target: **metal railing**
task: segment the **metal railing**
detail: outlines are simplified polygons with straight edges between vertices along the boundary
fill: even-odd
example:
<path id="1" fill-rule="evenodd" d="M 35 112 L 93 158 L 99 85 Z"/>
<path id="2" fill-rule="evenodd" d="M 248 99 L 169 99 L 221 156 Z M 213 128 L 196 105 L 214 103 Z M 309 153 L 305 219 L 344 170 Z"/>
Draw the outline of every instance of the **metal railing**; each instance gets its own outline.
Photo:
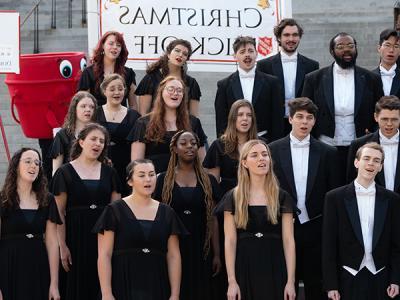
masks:
<path id="1" fill-rule="evenodd" d="M 87 4 L 87 0 L 82 0 L 81 3 L 82 3 L 81 8 L 81 26 L 83 27 L 86 25 L 87 21 L 87 8 L 86 10 Z M 68 28 L 72 28 L 72 1 L 74 0 L 68 0 Z"/>
<path id="2" fill-rule="evenodd" d="M 35 53 L 39 53 L 39 6 L 42 1 L 43 0 L 38 0 L 37 2 L 28 13 L 25 17 L 21 23 L 21 28 L 23 27 L 25 23 L 32 14 L 34 14 L 34 48 L 33 52 Z"/>

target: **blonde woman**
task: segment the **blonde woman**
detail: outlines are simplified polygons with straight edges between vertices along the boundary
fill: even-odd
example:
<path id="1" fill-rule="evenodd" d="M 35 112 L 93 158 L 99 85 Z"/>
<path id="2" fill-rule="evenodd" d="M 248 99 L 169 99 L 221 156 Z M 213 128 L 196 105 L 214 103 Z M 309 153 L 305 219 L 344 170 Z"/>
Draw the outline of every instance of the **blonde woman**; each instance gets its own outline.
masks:
<path id="1" fill-rule="evenodd" d="M 239 159 L 238 180 L 238 185 L 224 196 L 224 210 L 225 256 L 228 280 L 228 300 L 283 300 L 295 300 L 294 282 L 295 278 L 295 246 L 293 232 L 293 215 L 294 209 L 293 202 L 289 195 L 278 187 L 278 183 L 272 169 L 272 162 L 269 149 L 263 141 L 257 140 L 251 140 L 243 145 Z"/>

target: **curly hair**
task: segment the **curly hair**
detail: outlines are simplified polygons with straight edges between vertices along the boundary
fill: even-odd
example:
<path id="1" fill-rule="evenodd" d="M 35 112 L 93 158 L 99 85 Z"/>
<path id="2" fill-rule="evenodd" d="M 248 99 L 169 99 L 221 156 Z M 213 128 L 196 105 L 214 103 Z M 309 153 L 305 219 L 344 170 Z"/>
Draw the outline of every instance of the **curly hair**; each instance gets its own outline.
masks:
<path id="1" fill-rule="evenodd" d="M 206 205 L 206 218 L 207 222 L 206 237 L 203 249 L 204 251 L 204 255 L 207 256 L 209 252 L 210 246 L 211 236 L 212 212 L 214 205 L 212 187 L 210 179 L 208 175 L 202 166 L 200 159 L 197 154 L 193 162 L 193 167 L 197 178 L 204 192 L 205 196 L 204 200 Z M 170 205 L 172 200 L 172 192 L 174 185 L 176 173 L 175 169 L 177 165 L 179 158 L 175 150 L 177 146 L 177 143 L 181 135 L 188 132 L 193 135 L 196 140 L 198 148 L 200 147 L 200 141 L 197 135 L 191 131 L 179 130 L 172 138 L 170 144 L 170 151 L 171 155 L 165 177 L 164 182 L 162 193 L 162 202 Z"/>
<path id="2" fill-rule="evenodd" d="M 80 156 L 82 152 L 82 148 L 79 142 L 79 141 L 83 140 L 82 141 L 86 139 L 86 138 L 92 131 L 97 130 L 101 131 L 104 135 L 104 147 L 97 160 L 103 163 L 107 163 L 107 147 L 109 143 L 110 139 L 108 131 L 102 126 L 96 123 L 89 123 L 80 131 L 77 138 L 74 142 L 71 149 L 70 160 L 70 161 L 74 160 Z"/>
<path id="3" fill-rule="evenodd" d="M 124 67 L 128 57 L 129 52 L 128 51 L 122 34 L 116 31 L 108 31 L 101 37 L 97 44 L 97 45 L 93 51 L 93 55 L 91 61 L 93 68 L 94 77 L 99 79 L 103 77 L 104 71 L 104 45 L 106 41 L 109 36 L 114 35 L 117 41 L 121 46 L 121 51 L 115 62 L 114 72 L 124 77 L 126 76 Z M 99 91 L 100 89 L 101 80 L 96 80 L 95 91 Z"/>
<path id="4" fill-rule="evenodd" d="M 3 187 L 0 193 L 0 205 L 2 208 L 13 209 L 17 209 L 20 203 L 20 199 L 17 191 L 18 185 L 18 169 L 21 158 L 23 154 L 27 151 L 33 151 L 37 153 L 40 161 L 41 157 L 39 151 L 33 148 L 26 148 L 24 147 L 15 152 L 10 161 L 5 180 Z M 39 207 L 44 207 L 48 205 L 48 201 L 47 194 L 48 196 L 47 180 L 42 167 L 40 164 L 38 174 L 36 178 L 32 184 L 32 191 L 35 193 Z"/>
<path id="5" fill-rule="evenodd" d="M 157 92 L 157 94 L 153 110 L 149 114 L 150 118 L 146 132 L 145 137 L 146 141 L 151 141 L 161 143 L 166 131 L 164 120 L 165 114 L 165 103 L 162 94 L 164 90 L 167 83 L 173 80 L 177 80 L 182 84 L 183 92 L 183 98 L 180 104 L 176 110 L 176 126 L 178 130 L 182 130 L 191 131 L 191 127 L 190 123 L 189 112 L 186 103 L 186 99 L 185 86 L 184 82 L 180 79 L 176 77 L 172 76 L 168 76 L 160 82 Z"/>
<path id="6" fill-rule="evenodd" d="M 168 45 L 165 52 L 159 59 L 159 60 L 153 63 L 147 68 L 146 73 L 149 74 L 157 71 L 160 70 L 163 78 L 167 76 L 168 76 L 169 72 L 168 61 L 169 61 L 168 56 L 176 46 L 181 45 L 187 48 L 188 50 L 188 56 L 187 60 L 189 60 L 192 54 L 192 48 L 190 42 L 186 40 L 182 39 L 177 39 L 172 41 L 168 44 Z M 185 82 L 186 74 L 186 70 L 184 66 L 182 66 L 181 71 L 181 77 Z"/>
<path id="7" fill-rule="evenodd" d="M 97 101 L 93 95 L 88 92 L 84 91 L 78 91 L 73 97 L 70 103 L 69 108 L 62 127 L 63 128 L 67 131 L 68 135 L 73 136 L 75 136 L 76 123 L 77 119 L 77 107 L 80 101 L 85 98 L 89 98 L 93 101 L 94 107 L 94 111 L 92 116 L 91 121 L 94 122 L 96 121 Z"/>

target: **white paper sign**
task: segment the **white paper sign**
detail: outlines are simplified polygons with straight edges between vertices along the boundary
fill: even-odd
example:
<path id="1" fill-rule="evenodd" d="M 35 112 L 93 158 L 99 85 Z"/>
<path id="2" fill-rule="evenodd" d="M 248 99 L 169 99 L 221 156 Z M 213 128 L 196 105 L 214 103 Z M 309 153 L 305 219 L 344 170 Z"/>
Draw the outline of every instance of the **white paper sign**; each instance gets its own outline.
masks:
<path id="1" fill-rule="evenodd" d="M 20 72 L 19 60 L 20 52 L 19 15 L 19 13 L 12 11 L 0 11 L 0 73 L 14 73 L 19 74 Z"/>
<path id="2" fill-rule="evenodd" d="M 129 51 L 128 64 L 136 69 L 145 69 L 148 64 L 158 59 L 163 53 L 169 42 L 176 38 L 186 39 L 192 44 L 193 52 L 189 66 L 191 71 L 231 71 L 235 69 L 232 45 L 235 38 L 240 35 L 248 35 L 256 38 L 257 43 L 258 59 L 262 59 L 277 52 L 278 48 L 273 33 L 273 28 L 282 18 L 291 16 L 291 0 L 190 0 L 98 0 L 97 6 L 93 6 L 95 1 L 88 1 L 89 7 L 89 53 L 91 53 L 101 35 L 108 31 L 113 30 L 123 33 Z"/>

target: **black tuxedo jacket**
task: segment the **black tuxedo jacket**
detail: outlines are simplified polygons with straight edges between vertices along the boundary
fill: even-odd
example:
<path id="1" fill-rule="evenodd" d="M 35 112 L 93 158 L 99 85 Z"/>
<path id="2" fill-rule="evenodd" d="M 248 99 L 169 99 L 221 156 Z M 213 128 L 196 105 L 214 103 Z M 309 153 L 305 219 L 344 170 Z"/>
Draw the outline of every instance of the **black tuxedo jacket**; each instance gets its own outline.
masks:
<path id="1" fill-rule="evenodd" d="M 361 264 L 364 254 L 364 248 L 362 232 L 355 191 L 354 182 L 338 188 L 327 193 L 325 200 L 323 224 L 322 261 L 323 276 L 324 286 L 326 290 L 339 290 L 338 279 L 344 265 L 354 269 L 358 270 Z M 372 248 L 372 254 L 377 271 L 386 266 L 389 276 L 388 283 L 400 284 L 400 278 L 400 197 L 396 194 L 376 184 L 376 191 L 374 221 Z"/>
<path id="2" fill-rule="evenodd" d="M 333 70 L 333 63 L 332 65 L 313 72 L 306 75 L 302 96 L 311 98 L 319 109 L 316 122 L 313 131 L 313 136 L 318 137 L 322 134 L 332 138 L 334 137 L 335 129 L 335 121 L 334 116 L 335 112 L 334 103 Z M 376 128 L 376 124 L 374 118 L 375 103 L 383 96 L 382 84 L 379 76 L 361 67 L 355 66 L 355 96 L 354 119 L 356 133 L 356 137 L 360 137 L 366 134 L 366 130 L 373 132 Z"/>
<path id="3" fill-rule="evenodd" d="M 398 97 L 400 97 L 400 70 L 399 65 L 395 70 L 396 74 L 394 78 L 393 79 L 391 88 L 390 95 L 395 95 Z M 373 73 L 377 74 L 381 78 L 380 68 L 378 66 L 376 69 L 372 70 Z"/>
<path id="4" fill-rule="evenodd" d="M 357 171 L 354 165 L 354 161 L 356 153 L 359 148 L 365 144 L 369 142 L 375 142 L 380 144 L 379 129 L 373 133 L 367 135 L 357 139 L 352 142 L 349 149 L 347 164 L 347 170 L 346 179 L 348 183 L 355 179 L 357 175 Z M 397 161 L 396 168 L 394 186 L 394 191 L 400 194 L 400 147 L 398 147 Z M 375 182 L 380 185 L 384 187 L 386 186 L 384 172 L 384 167 L 381 171 L 376 175 Z"/>
<path id="5" fill-rule="evenodd" d="M 322 215 L 324 199 L 326 192 L 339 186 L 340 180 L 337 165 L 337 152 L 336 148 L 325 144 L 311 137 L 310 142 L 306 196 L 305 202 L 308 214 L 311 219 Z M 297 196 L 293 170 L 292 159 L 290 144 L 290 136 L 288 136 L 269 144 L 273 161 L 273 167 L 281 188 L 287 191 L 297 203 Z"/>
<path id="6" fill-rule="evenodd" d="M 281 56 L 280 52 L 277 54 L 269 57 L 258 61 L 256 69 L 264 73 L 276 76 L 280 82 L 282 95 L 285 95 L 284 81 L 284 77 Z M 305 75 L 311 72 L 319 69 L 319 63 L 298 53 L 296 75 L 295 92 L 295 96 L 300 97 L 302 93 Z"/>
<path id="7" fill-rule="evenodd" d="M 276 77 L 256 71 L 254 82 L 253 92 L 251 101 L 256 113 L 257 125 L 258 132 L 267 130 L 266 138 L 270 141 L 283 137 L 283 121 L 282 117 L 284 113 L 284 101 L 278 81 Z M 216 127 L 218 137 L 223 134 L 227 126 L 228 116 L 231 106 L 237 100 L 244 98 L 238 71 L 236 71 L 227 77 L 217 82 L 217 91 L 215 101 Z"/>

